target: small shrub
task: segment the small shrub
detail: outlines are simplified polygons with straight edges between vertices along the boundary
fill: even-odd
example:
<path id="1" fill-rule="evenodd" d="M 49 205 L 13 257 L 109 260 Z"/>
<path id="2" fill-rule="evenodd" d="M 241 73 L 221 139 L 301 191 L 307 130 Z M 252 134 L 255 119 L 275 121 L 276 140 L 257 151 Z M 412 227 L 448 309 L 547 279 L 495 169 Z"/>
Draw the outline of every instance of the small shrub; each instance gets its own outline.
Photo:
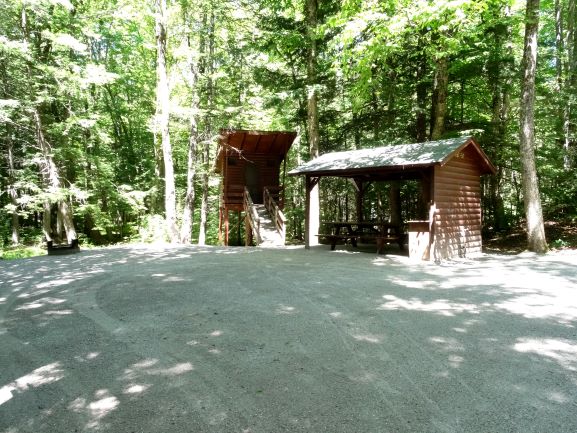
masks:
<path id="1" fill-rule="evenodd" d="M 18 259 L 30 257 L 46 255 L 46 250 L 38 246 L 20 246 L 18 247 L 13 247 L 2 249 L 0 249 L 0 259 L 4 259 L 9 260 L 14 259 Z"/>
<path id="2" fill-rule="evenodd" d="M 562 239 L 559 239 L 555 240 L 550 243 L 550 247 L 554 249 L 561 249 L 570 247 L 570 244 L 566 241 Z"/>

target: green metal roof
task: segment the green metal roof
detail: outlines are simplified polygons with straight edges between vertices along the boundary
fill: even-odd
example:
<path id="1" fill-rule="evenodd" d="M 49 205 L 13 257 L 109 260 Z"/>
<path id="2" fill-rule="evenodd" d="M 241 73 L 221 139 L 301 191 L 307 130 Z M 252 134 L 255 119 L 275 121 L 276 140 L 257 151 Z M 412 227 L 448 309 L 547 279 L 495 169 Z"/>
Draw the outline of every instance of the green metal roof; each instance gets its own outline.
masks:
<path id="1" fill-rule="evenodd" d="M 290 171 L 289 175 L 309 174 L 314 175 L 337 175 L 353 171 L 365 170 L 390 169 L 395 168 L 400 169 L 419 166 L 424 167 L 444 163 L 449 160 L 454 153 L 472 143 L 480 155 L 482 160 L 481 164 L 485 167 L 487 172 L 492 172 L 494 168 L 484 153 L 470 135 L 456 138 L 418 143 L 396 145 L 348 151 L 328 153 L 320 156 Z"/>

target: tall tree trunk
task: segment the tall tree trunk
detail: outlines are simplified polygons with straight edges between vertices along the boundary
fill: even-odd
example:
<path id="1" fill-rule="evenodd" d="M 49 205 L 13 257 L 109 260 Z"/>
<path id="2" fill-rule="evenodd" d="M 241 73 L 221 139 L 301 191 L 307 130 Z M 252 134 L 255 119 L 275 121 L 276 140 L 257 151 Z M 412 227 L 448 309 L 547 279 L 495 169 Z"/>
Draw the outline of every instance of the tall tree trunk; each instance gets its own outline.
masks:
<path id="1" fill-rule="evenodd" d="M 32 120 L 35 126 L 36 142 L 38 148 L 42 156 L 38 164 L 40 173 L 43 180 L 44 186 L 49 193 L 61 195 L 61 183 L 58 169 L 52 156 L 52 149 L 44 134 L 44 128 L 38 105 L 34 105 L 31 109 Z M 57 210 L 66 231 L 66 235 L 68 243 L 77 238 L 77 234 L 73 222 L 73 214 L 67 199 L 61 199 L 58 203 Z M 47 241 L 52 241 L 52 233 L 51 214 L 52 204 L 50 198 L 44 202 L 43 223 L 43 229 L 44 235 Z M 35 45 L 31 40 L 29 32 L 29 26 L 26 6 L 21 9 L 20 23 L 24 42 L 29 46 Z M 27 62 L 27 73 L 29 82 L 32 83 L 34 79 L 33 69 L 34 67 L 34 61 L 30 58 Z M 50 44 L 47 44 L 43 51 L 49 52 Z M 36 100 L 36 95 L 30 94 L 30 100 Z M 40 59 L 36 61 L 42 62 L 46 59 Z"/>
<path id="2" fill-rule="evenodd" d="M 51 193 L 60 193 L 61 188 L 61 184 L 57 167 L 53 160 L 50 146 L 45 138 L 41 118 L 37 108 L 33 108 L 33 114 L 36 132 L 36 141 L 38 146 L 42 153 L 42 157 L 40 169 L 46 186 Z M 77 234 L 73 222 L 73 214 L 67 199 L 58 201 L 58 212 L 65 230 L 68 243 L 77 238 Z M 45 203 L 43 224 L 44 234 L 47 240 L 52 240 L 50 211 L 51 207 L 50 202 Z"/>
<path id="3" fill-rule="evenodd" d="M 317 38 L 316 34 L 318 18 L 317 20 L 318 7 L 317 0 L 306 0 L 306 20 L 308 44 L 307 63 L 307 132 L 310 158 L 313 159 L 319 156 L 319 122 L 318 105 L 317 72 Z M 305 234 L 307 247 L 318 243 L 317 238 L 313 235 L 319 232 L 320 222 L 320 208 L 319 185 L 317 182 L 310 190 L 309 209 L 309 219 L 308 232 Z"/>
<path id="4" fill-rule="evenodd" d="M 155 0 L 156 12 L 155 10 L 156 30 L 157 60 L 157 123 L 160 130 L 162 152 L 164 163 L 165 225 L 170 242 L 177 242 L 179 233 L 177 228 L 176 205 L 176 194 L 172 153 L 169 129 L 170 101 L 170 96 L 167 69 L 167 13 L 166 0 Z"/>
<path id="5" fill-rule="evenodd" d="M 202 182 L 202 194 L 200 214 L 200 223 L 198 245 L 206 245 L 206 241 L 208 224 L 209 200 L 209 191 L 210 149 L 210 137 L 208 136 L 204 142 L 204 146 L 202 154 L 203 171 Z"/>
<path id="6" fill-rule="evenodd" d="M 425 55 L 423 52 L 424 48 L 423 45 L 423 37 L 420 35 L 418 45 L 418 54 L 416 68 L 416 134 L 415 138 L 417 142 L 424 142 L 427 138 L 427 123 L 426 119 L 427 93 L 428 86 L 426 81 L 427 67 L 427 63 Z"/>
<path id="7" fill-rule="evenodd" d="M 577 146 L 577 4 L 577 0 L 568 0 L 568 14 L 566 39 L 564 45 L 566 52 L 566 61 L 565 68 L 566 76 L 564 93 L 566 100 L 563 117 L 564 147 L 564 166 L 566 170 L 570 170 L 574 163 L 572 154 Z"/>
<path id="8" fill-rule="evenodd" d="M 181 243 L 187 244 L 191 242 L 195 202 L 196 154 L 198 145 L 198 132 L 196 116 L 199 108 L 196 88 L 197 82 L 197 66 L 196 61 L 192 53 L 193 48 L 189 38 L 188 45 L 191 52 L 189 64 L 191 75 L 191 87 L 192 97 L 190 121 L 187 164 L 187 183 L 185 201 L 183 210 L 180 237 Z"/>
<path id="9" fill-rule="evenodd" d="M 20 242 L 20 222 L 18 212 L 18 192 L 15 185 L 16 181 L 16 175 L 14 155 L 13 129 L 8 122 L 5 122 L 5 136 L 4 140 L 7 146 L 7 164 L 8 168 L 7 175 L 7 192 L 13 209 L 11 213 L 11 239 L 12 245 L 18 245 Z M 7 58 L 0 58 L 0 80 L 3 84 L 1 95 L 1 99 L 9 99 L 10 92 L 8 88 L 10 81 L 7 69 Z"/>
<path id="10" fill-rule="evenodd" d="M 8 161 L 8 193 L 13 210 L 11 216 L 11 239 L 12 245 L 18 245 L 20 242 L 20 224 L 18 212 L 18 193 L 15 184 L 16 180 L 15 171 L 15 167 L 13 151 L 13 143 L 10 135 L 10 131 L 8 129 L 7 139 L 8 149 L 8 153 L 7 157 Z"/>
<path id="11" fill-rule="evenodd" d="M 204 70 L 207 75 L 207 103 L 208 111 L 205 122 L 206 136 L 204 143 L 203 156 L 203 168 L 202 195 L 200 218 L 200 225 L 198 245 L 205 245 L 208 225 L 209 201 L 209 182 L 210 160 L 210 145 L 213 133 L 212 128 L 212 113 L 214 106 L 214 100 L 215 92 L 213 79 L 214 65 L 215 35 L 215 15 L 213 10 L 211 10 L 208 26 L 208 56 L 207 56 Z M 205 24 L 203 27 L 206 28 L 206 17 L 204 18 Z M 201 52 L 205 50 L 202 46 Z"/>
<path id="12" fill-rule="evenodd" d="M 502 150 L 506 141 L 507 128 L 509 120 L 510 92 L 512 70 L 513 66 L 511 61 L 512 49 L 510 45 L 511 29 L 509 24 L 502 26 L 503 13 L 498 5 L 493 11 L 492 19 L 499 23 L 492 28 L 493 48 L 487 67 L 488 75 L 488 80 L 491 86 L 492 96 L 492 106 L 491 125 L 489 131 L 490 142 L 492 146 L 488 149 L 490 157 L 497 167 L 497 173 L 489 178 L 489 198 L 491 206 L 493 221 L 493 227 L 495 231 L 501 231 L 507 228 L 507 223 L 501 189 L 501 184 L 503 176 L 501 159 L 502 155 Z M 505 7 L 504 18 L 510 19 L 510 7 Z"/>
<path id="13" fill-rule="evenodd" d="M 436 67 L 434 83 L 432 114 L 431 140 L 438 140 L 443 134 L 445 130 L 445 119 L 447 107 L 448 79 L 448 60 L 446 56 L 444 56 L 436 60 Z"/>
<path id="14" fill-rule="evenodd" d="M 540 0 L 527 0 L 526 7 L 524 50 L 522 67 L 523 75 L 521 86 L 520 115 L 520 143 L 524 205 L 527 223 L 528 249 L 535 252 L 542 253 L 547 251 L 542 210 L 534 152 L 535 142 L 534 115 L 535 87 L 535 78 L 537 63 L 537 47 Z"/>
<path id="15" fill-rule="evenodd" d="M 568 96 L 565 92 L 565 81 L 564 73 L 567 66 L 566 60 L 564 34 L 563 6 L 560 0 L 555 0 L 554 6 L 555 20 L 555 55 L 556 83 L 555 90 L 559 100 L 557 104 L 557 116 L 559 125 L 557 125 L 558 130 L 561 131 L 558 141 L 563 149 L 563 158 L 565 171 L 570 169 L 570 160 L 568 150 L 568 141 L 565 126 L 567 123 L 567 117 L 569 113 L 568 106 Z"/>

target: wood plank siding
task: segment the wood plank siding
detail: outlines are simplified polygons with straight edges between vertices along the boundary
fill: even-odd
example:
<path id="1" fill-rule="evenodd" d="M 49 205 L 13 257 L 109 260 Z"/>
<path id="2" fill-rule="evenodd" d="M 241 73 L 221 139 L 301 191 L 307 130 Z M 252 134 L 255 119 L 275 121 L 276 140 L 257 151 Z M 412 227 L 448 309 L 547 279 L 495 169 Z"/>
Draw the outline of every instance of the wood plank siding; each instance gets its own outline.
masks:
<path id="1" fill-rule="evenodd" d="M 455 257 L 462 257 L 481 252 L 482 243 L 481 238 L 481 193 L 480 180 L 481 170 L 477 151 L 472 146 L 468 146 L 443 165 L 435 167 L 433 192 L 435 211 L 433 216 L 432 227 L 433 234 L 432 241 L 433 258 L 439 260 Z"/>
<path id="2" fill-rule="evenodd" d="M 233 210 L 238 210 L 242 209 L 242 193 L 245 187 L 252 189 L 251 196 L 254 203 L 262 203 L 262 194 L 265 187 L 279 187 L 280 167 L 281 161 L 278 155 L 256 154 L 252 154 L 240 157 L 234 152 L 230 152 L 224 163 L 223 190 L 222 202 L 224 206 Z"/>

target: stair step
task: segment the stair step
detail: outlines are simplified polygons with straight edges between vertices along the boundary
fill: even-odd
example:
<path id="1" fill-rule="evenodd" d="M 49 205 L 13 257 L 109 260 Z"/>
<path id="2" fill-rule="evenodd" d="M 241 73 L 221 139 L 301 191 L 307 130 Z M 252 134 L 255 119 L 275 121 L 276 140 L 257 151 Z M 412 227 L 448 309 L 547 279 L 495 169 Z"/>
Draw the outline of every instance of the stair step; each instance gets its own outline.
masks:
<path id="1" fill-rule="evenodd" d="M 262 204 L 255 204 L 254 207 L 260 220 L 260 236 L 262 241 L 260 246 L 264 247 L 271 246 L 283 246 L 284 243 L 279 233 L 277 232 L 276 227 L 264 205 Z"/>

